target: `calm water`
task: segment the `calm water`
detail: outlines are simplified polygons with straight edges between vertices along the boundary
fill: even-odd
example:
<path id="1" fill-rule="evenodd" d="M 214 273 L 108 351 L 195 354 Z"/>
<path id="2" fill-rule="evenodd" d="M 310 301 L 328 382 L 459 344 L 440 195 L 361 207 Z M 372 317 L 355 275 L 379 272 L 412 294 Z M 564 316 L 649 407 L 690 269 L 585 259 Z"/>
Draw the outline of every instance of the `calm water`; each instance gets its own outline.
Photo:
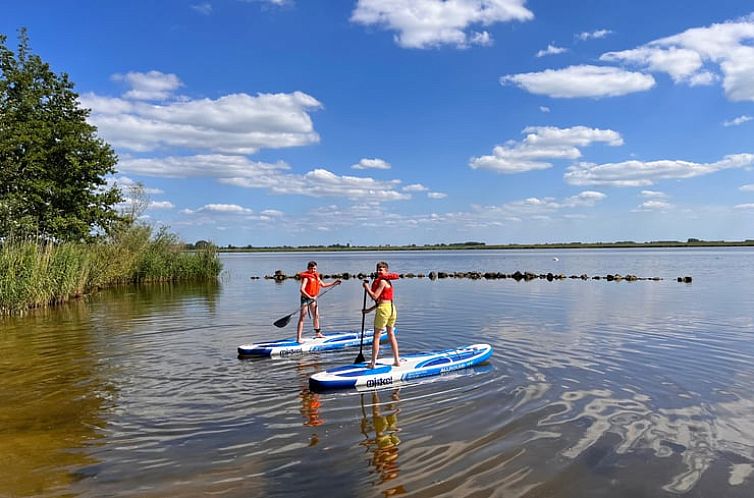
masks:
<path id="1" fill-rule="evenodd" d="M 242 254 L 222 256 L 227 270 L 218 284 L 115 289 L 62 308 L 0 321 L 0 496 L 360 496 L 649 497 L 754 497 L 754 251 L 747 249 L 639 250 L 289 254 Z M 324 272 L 370 272 L 377 259 L 388 259 L 394 272 L 487 271 L 602 275 L 613 273 L 665 278 L 661 281 L 618 282 L 569 280 L 552 281 L 402 279 L 396 283 L 400 346 L 406 352 L 485 342 L 496 348 L 489 364 L 393 389 L 362 393 L 314 394 L 306 388 L 310 373 L 354 361 L 359 349 L 274 360 L 238 360 L 235 348 L 241 343 L 294 335 L 295 320 L 284 330 L 270 324 L 297 308 L 298 284 L 248 279 L 281 270 L 292 275 L 314 257 Z M 361 288 L 351 279 L 322 298 L 323 327 L 360 329 Z M 693 276 L 692 284 L 677 283 L 676 276 Z"/>

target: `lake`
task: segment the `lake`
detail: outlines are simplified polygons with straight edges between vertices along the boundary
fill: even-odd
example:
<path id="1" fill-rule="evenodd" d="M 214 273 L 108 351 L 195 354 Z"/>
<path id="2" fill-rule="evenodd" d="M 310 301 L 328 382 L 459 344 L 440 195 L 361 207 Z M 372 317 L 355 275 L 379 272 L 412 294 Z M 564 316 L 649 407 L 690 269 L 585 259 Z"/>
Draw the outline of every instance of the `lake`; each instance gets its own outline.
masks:
<path id="1" fill-rule="evenodd" d="M 335 253 L 246 253 L 221 255 L 226 269 L 218 283 L 115 288 L 58 308 L 0 320 L 0 496 L 350 496 L 659 497 L 754 497 L 754 250 L 749 248 Z M 400 348 L 405 353 L 484 342 L 495 348 L 488 364 L 379 391 L 318 393 L 308 391 L 308 375 L 354 361 L 359 349 L 273 359 L 238 359 L 238 344 L 295 336 L 295 319 L 283 330 L 271 324 L 298 307 L 298 282 L 249 277 L 303 271 L 309 258 L 317 260 L 321 273 L 371 272 L 377 260 L 387 260 L 394 272 L 480 271 L 661 277 L 659 281 L 464 279 L 405 278 L 395 282 Z M 360 329 L 363 294 L 358 280 L 348 280 L 321 298 L 323 329 Z M 677 283 L 678 276 L 693 276 L 692 283 Z M 380 357 L 391 355 L 386 345 Z"/>

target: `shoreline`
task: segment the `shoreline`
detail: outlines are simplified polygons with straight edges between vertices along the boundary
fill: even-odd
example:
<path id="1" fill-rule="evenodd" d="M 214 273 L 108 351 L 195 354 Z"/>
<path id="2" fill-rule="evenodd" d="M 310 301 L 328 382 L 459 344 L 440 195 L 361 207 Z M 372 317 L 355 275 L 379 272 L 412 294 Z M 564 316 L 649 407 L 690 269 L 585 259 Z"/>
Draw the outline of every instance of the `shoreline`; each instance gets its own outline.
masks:
<path id="1" fill-rule="evenodd" d="M 256 247 L 218 247 L 218 252 L 227 253 L 260 252 L 369 252 L 392 251 L 434 251 L 467 250 L 475 251 L 484 250 L 530 250 L 553 249 L 563 250 L 574 249 L 634 249 L 657 248 L 691 248 L 730 247 L 754 247 L 754 240 L 748 240 L 742 241 L 701 241 L 689 242 L 667 241 L 656 241 L 643 243 L 629 242 L 581 243 L 515 244 L 489 244 L 479 243 L 457 244 L 411 245 L 361 246 L 354 246 L 337 244 L 328 246 L 278 246 Z"/>

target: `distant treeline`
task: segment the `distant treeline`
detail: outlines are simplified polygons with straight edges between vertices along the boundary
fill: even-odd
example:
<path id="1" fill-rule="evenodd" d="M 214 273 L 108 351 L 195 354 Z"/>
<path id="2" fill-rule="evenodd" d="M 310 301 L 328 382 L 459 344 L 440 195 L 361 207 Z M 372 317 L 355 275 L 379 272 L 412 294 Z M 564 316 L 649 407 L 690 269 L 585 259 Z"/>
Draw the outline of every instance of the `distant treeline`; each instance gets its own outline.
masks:
<path id="1" fill-rule="evenodd" d="M 517 249 L 574 249 L 597 248 L 653 248 L 676 247 L 721 247 L 754 246 L 754 239 L 748 239 L 741 241 L 710 241 L 694 238 L 690 238 L 685 241 L 665 240 L 643 242 L 627 241 L 605 242 L 577 242 L 529 244 L 490 244 L 472 241 L 452 243 L 396 245 L 387 244 L 383 245 L 364 246 L 344 244 L 289 246 L 257 246 L 249 245 L 240 247 L 229 244 L 218 248 L 219 252 L 305 252 L 328 251 L 389 251 L 412 250 L 494 250 Z M 210 243 L 201 240 L 193 244 L 187 244 L 186 249 L 200 249 Z"/>

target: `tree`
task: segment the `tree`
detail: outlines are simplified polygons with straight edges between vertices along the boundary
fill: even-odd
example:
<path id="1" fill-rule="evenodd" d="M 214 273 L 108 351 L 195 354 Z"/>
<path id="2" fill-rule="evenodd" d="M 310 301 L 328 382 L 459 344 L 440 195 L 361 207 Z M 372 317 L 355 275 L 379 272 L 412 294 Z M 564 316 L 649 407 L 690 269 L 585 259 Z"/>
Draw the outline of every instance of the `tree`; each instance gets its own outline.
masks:
<path id="1" fill-rule="evenodd" d="M 21 28 L 17 54 L 6 48 L 6 35 L 0 35 L 0 237 L 34 235 L 53 240 L 89 240 L 99 234 L 106 234 L 122 220 L 114 206 L 123 199 L 117 187 L 107 187 L 106 175 L 114 173 L 117 157 L 111 147 L 96 135 L 96 128 L 86 122 L 90 111 L 81 107 L 73 84 L 65 73 L 57 74 L 38 56 L 30 53 L 27 31 Z"/>

